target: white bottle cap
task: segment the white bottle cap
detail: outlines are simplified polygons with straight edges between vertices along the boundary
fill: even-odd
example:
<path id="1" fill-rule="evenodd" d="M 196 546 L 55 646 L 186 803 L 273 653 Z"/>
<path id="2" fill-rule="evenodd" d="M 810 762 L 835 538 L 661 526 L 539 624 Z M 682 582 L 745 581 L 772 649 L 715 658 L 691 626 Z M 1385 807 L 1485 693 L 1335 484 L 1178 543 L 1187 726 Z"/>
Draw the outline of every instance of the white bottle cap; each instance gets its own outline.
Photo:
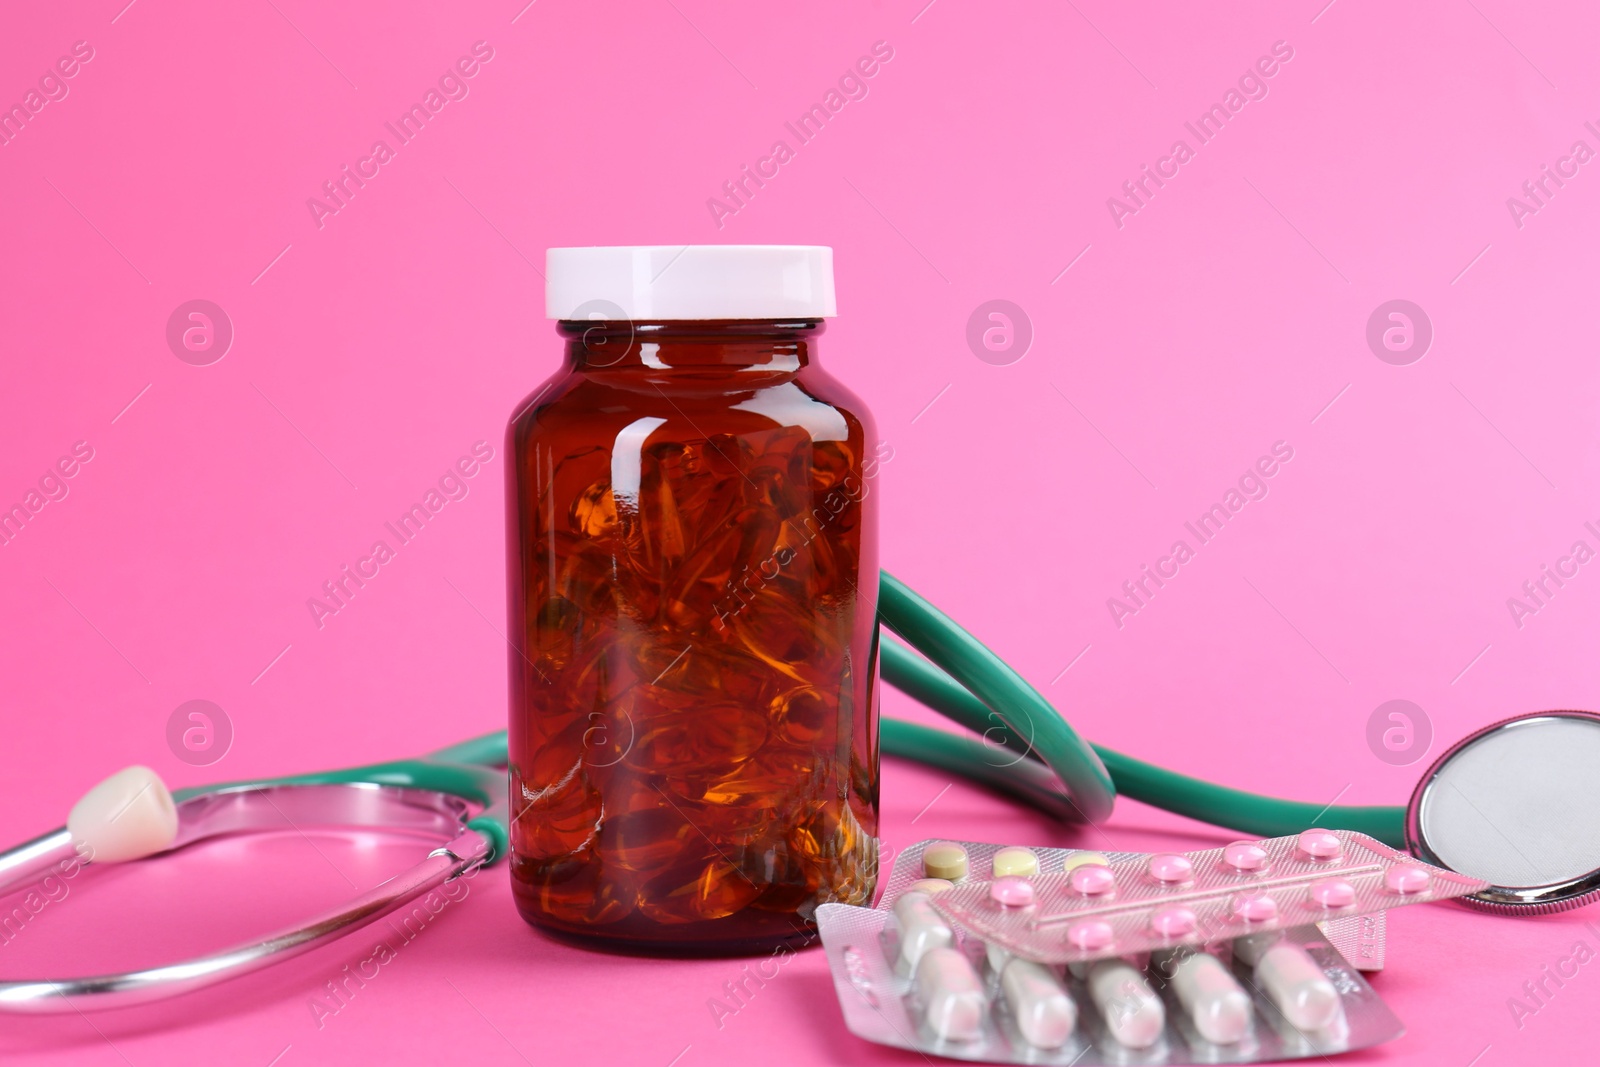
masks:
<path id="1" fill-rule="evenodd" d="M 836 316 L 831 247 L 784 245 L 690 245 L 554 248 L 547 250 L 547 317 L 560 320 L 627 319 L 642 321 L 739 319 L 760 320 L 816 319 Z"/>

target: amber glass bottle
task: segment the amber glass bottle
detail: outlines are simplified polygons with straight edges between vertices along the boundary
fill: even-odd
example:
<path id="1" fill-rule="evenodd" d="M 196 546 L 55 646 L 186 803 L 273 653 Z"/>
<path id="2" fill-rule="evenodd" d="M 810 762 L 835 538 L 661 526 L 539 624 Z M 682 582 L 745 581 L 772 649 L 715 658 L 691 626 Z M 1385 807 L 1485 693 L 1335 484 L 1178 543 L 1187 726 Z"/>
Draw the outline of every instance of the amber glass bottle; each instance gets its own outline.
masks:
<path id="1" fill-rule="evenodd" d="M 547 298 L 565 344 L 565 366 L 517 409 L 508 428 L 509 486 L 511 877 L 524 919 L 557 935 L 626 950 L 669 953 L 756 951 L 810 937 L 817 904 L 869 901 L 877 870 L 878 752 L 876 717 L 876 469 L 882 457 L 864 405 L 816 364 L 816 344 L 833 305 L 830 249 L 792 246 L 551 249 Z"/>

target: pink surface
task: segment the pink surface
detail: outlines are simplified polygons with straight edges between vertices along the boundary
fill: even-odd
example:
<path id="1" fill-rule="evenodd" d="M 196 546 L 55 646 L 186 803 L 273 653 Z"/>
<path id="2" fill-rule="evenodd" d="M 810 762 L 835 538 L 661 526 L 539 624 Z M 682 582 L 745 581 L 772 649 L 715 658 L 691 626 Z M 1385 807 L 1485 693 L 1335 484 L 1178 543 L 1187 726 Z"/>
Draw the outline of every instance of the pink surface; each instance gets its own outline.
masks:
<path id="1" fill-rule="evenodd" d="M 823 360 L 871 405 L 895 456 L 884 477 L 884 560 L 1001 651 L 1095 739 L 1174 767 L 1315 802 L 1403 802 L 1427 751 L 1513 711 L 1600 705 L 1594 650 L 1600 511 L 1593 235 L 1600 220 L 1600 74 L 1592 58 L 1600 14 L 1582 4 L 1303 2 L 1168 7 L 901 2 L 763 7 L 722 2 L 365 4 L 95 0 L 9 10 L 0 39 L 0 104 L 23 106 L 1 145 L 0 504 L 37 508 L 0 552 L 5 720 L 0 836 L 11 841 L 54 826 L 92 780 L 136 760 L 183 784 L 404 756 L 504 724 L 501 428 L 557 358 L 538 273 L 545 246 L 589 243 L 810 242 L 836 247 L 841 315 L 824 340 Z M 819 953 L 797 955 L 734 1011 L 713 1009 L 746 961 L 653 962 L 581 953 L 525 928 L 497 869 L 380 966 L 368 937 L 166 1008 L 0 1024 L 0 1056 L 17 1063 L 640 1062 L 917 1063 L 844 1033 Z M 1527 921 L 1428 906 L 1396 912 L 1382 990 L 1410 1032 L 1349 1062 L 1503 1064 L 1589 1055 L 1600 988 L 1595 910 Z M 5 975 L 191 951 L 372 883 L 404 860 L 372 844 L 272 839 L 70 883 L 0 949 Z M 936 773 L 892 763 L 884 771 L 885 847 L 934 836 L 1144 850 L 1214 847 L 1235 837 L 1124 802 L 1104 830 L 1060 828 Z M 307 606 L 434 486 L 450 499 L 337 613 Z M 331 1017 L 311 999 L 346 966 L 377 975 Z M 837 113 L 803 142 L 788 127 L 838 86 Z M 430 118 L 404 141 L 388 130 L 416 102 Z M 188 318 L 194 300 L 221 307 L 231 324 Z M 199 721 L 173 711 L 197 699 L 223 709 Z M 886 712 L 929 718 L 892 691 Z M 464 456 L 477 476 L 444 481 Z"/>

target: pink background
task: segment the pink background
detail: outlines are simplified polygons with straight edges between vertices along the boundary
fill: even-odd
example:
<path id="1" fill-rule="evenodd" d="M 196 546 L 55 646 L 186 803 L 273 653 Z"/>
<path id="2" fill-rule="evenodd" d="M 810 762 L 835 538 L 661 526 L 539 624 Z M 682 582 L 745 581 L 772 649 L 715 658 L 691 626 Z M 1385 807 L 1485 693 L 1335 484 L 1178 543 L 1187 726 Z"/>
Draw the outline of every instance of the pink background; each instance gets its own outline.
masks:
<path id="1" fill-rule="evenodd" d="M 826 365 L 868 401 L 896 455 L 881 479 L 885 562 L 1016 663 L 1089 737 L 1183 770 L 1315 802 L 1402 803 L 1424 763 L 1391 767 L 1367 747 L 1366 720 L 1387 699 L 1419 703 L 1442 744 L 1502 715 L 1554 706 L 1600 707 L 1593 653 L 1600 578 L 1588 565 L 1519 629 L 1505 602 L 1600 520 L 1594 248 L 1600 180 L 1592 161 L 1519 228 L 1505 202 L 1600 124 L 1599 16 L 1582 4 L 1308 2 L 1146 7 L 905 1 L 756 10 L 722 0 L 355 4 L 99 0 L 12 10 L 0 38 L 0 103 L 17 102 L 80 39 L 95 55 L 0 153 L 0 506 L 15 503 L 79 440 L 95 455 L 0 553 L 5 709 L 0 837 L 16 840 L 55 826 L 82 789 L 122 764 L 148 762 L 176 785 L 405 756 L 504 724 L 501 434 L 508 412 L 556 366 L 538 272 L 548 245 L 799 241 L 835 247 L 841 313 L 822 344 Z M 17 1063 L 522 1062 L 921 1062 L 845 1034 L 819 952 L 805 953 L 719 1030 L 707 1006 L 739 962 L 654 962 L 578 953 L 525 928 L 496 869 L 319 1031 L 307 998 L 372 948 L 364 936 L 266 975 L 161 1008 L 3 1023 L 0 1054 Z M 0 952 L 6 977 L 154 961 L 291 918 L 405 862 L 390 849 L 290 839 L 223 846 L 165 865 L 81 879 Z M 1590 911 L 1521 922 L 1426 906 L 1396 913 L 1382 992 L 1411 1027 L 1408 1036 L 1351 1062 L 1520 1064 L 1589 1050 L 1600 975 L 1589 964 L 1519 1028 L 1506 1002 L 1581 939 L 1600 948 Z M 1104 832 L 1057 827 L 944 776 L 890 761 L 884 771 L 885 848 L 933 836 L 1139 849 L 1215 845 L 1231 836 L 1124 801 Z M 305 603 L 479 439 L 496 448 L 484 474 L 321 630 Z M 1295 459 L 1120 630 L 1105 603 L 1280 439 Z M 305 202 L 377 140 L 477 40 L 494 49 L 467 87 L 320 229 Z M 717 225 L 706 202 L 770 145 L 880 39 L 894 58 L 736 214 Z M 1294 58 L 1121 229 L 1105 202 L 1158 158 L 1278 40 Z M 168 315 L 195 297 L 224 307 L 236 330 L 230 352 L 210 367 L 180 362 L 164 340 Z M 1368 315 L 1397 297 L 1425 308 L 1436 333 L 1426 357 L 1406 367 L 1379 361 L 1364 340 Z M 191 768 L 167 748 L 167 717 L 191 698 L 217 702 L 237 734 L 219 763 Z M 996 297 L 1024 307 L 1035 334 L 1025 358 L 1003 367 L 978 360 L 964 339 L 969 314 Z M 886 713 L 931 718 L 891 691 Z"/>

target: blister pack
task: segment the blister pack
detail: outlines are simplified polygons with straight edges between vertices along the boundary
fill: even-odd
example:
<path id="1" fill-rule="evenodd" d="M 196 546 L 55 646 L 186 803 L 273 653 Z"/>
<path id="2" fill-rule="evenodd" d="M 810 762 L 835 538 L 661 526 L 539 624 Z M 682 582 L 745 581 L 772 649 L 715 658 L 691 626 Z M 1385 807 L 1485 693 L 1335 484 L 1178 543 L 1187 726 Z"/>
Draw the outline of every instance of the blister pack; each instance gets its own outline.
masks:
<path id="1" fill-rule="evenodd" d="M 927 880 L 922 853 L 929 847 L 949 852 L 952 844 L 966 857 L 965 874 L 948 880 L 953 887 L 980 880 L 987 881 L 994 876 L 994 856 L 1000 852 L 1021 856 L 1016 847 L 982 842 L 956 842 L 934 839 L 911 844 L 897 854 L 882 887 L 876 908 L 887 909 L 915 883 Z M 1326 939 L 1359 971 L 1378 971 L 1384 967 L 1387 936 L 1385 911 L 1321 919 L 1316 924 Z M 1024 850 L 1033 853 L 1042 872 L 1060 872 L 1079 865 L 1101 863 L 1120 866 L 1148 864 L 1151 854 L 1124 852 L 1106 852 L 1038 846 Z M 1001 869 L 1008 872 L 1007 858 L 1002 856 Z M 946 873 L 955 873 L 954 869 L 946 867 Z"/>
<path id="2" fill-rule="evenodd" d="M 1402 1033 L 1404 1027 L 1354 968 L 1311 925 L 1239 941 L 1237 950 L 1212 953 L 1181 949 L 1136 959 L 1111 958 L 1061 969 L 1017 958 L 942 924 L 925 890 L 906 890 L 890 908 L 869 909 L 829 903 L 819 907 L 816 917 L 846 1024 L 859 1038 L 958 1060 L 1075 1066 L 1246 1063 L 1323 1056 L 1381 1043 Z"/>
<path id="3" fill-rule="evenodd" d="M 961 884 L 931 885 L 930 906 L 946 920 L 1015 955 L 1041 963 L 1064 964 L 1214 942 L 1235 937 L 1378 913 L 1395 907 L 1456 897 L 1484 888 L 1484 882 L 1420 862 L 1369 837 L 1350 831 L 1310 830 L 1294 836 L 1246 842 L 1196 852 L 1117 857 L 1069 854 L 1058 868 L 1048 870 L 1037 850 L 1011 848 L 994 851 L 988 858 L 990 879 L 973 879 L 972 853 L 956 843 L 932 842 L 921 850 L 924 871 L 941 870 L 930 858 L 948 854 L 953 869 L 963 866 Z"/>

